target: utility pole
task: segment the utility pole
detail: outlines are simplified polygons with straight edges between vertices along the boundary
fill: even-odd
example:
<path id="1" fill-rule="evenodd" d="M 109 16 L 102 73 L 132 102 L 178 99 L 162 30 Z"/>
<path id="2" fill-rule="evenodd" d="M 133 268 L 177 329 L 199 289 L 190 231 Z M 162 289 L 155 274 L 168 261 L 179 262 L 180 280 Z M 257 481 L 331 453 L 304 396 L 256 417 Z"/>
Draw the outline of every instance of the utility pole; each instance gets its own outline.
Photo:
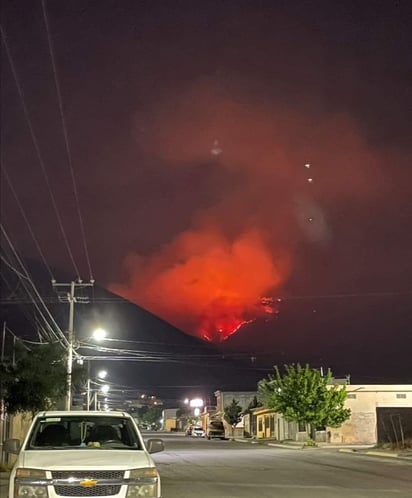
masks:
<path id="1" fill-rule="evenodd" d="M 88 360 L 87 363 L 88 376 L 87 379 L 87 411 L 91 410 L 90 409 L 91 395 L 91 388 L 90 369 L 90 360 Z"/>
<path id="2" fill-rule="evenodd" d="M 57 289 L 62 288 L 69 288 L 69 292 L 66 293 L 65 299 L 61 300 L 69 302 L 69 312 L 68 335 L 68 349 L 66 375 L 67 373 L 66 389 L 65 410 L 70 410 L 72 403 L 72 370 L 73 362 L 74 340 L 74 303 L 88 303 L 88 298 L 77 297 L 75 294 L 76 289 L 81 288 L 90 287 L 94 285 L 94 281 L 83 283 L 80 279 L 69 283 L 57 283 L 54 279 L 52 282 L 53 287 Z"/>

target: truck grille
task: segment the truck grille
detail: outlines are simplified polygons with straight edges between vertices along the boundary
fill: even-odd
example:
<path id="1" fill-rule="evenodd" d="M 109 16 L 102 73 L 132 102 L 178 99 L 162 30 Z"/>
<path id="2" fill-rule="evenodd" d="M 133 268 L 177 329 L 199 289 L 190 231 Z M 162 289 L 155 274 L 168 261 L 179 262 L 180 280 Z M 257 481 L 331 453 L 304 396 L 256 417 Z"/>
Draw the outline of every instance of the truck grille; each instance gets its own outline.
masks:
<path id="1" fill-rule="evenodd" d="M 55 492 L 58 496 L 80 497 L 113 496 L 120 493 L 121 485 L 114 484 L 98 485 L 91 487 L 85 487 L 78 485 L 71 485 L 59 484 L 54 486 Z M 97 480 L 106 479 L 123 479 L 124 475 L 124 471 L 112 471 L 93 470 L 91 471 L 52 471 L 52 479 L 66 479 L 70 478 L 83 479 L 92 478 Z"/>
<path id="2" fill-rule="evenodd" d="M 75 497 L 87 497 L 108 496 L 112 496 L 116 495 L 120 493 L 121 485 L 95 486 L 90 488 L 86 488 L 81 486 L 72 486 L 58 485 L 54 487 L 56 494 L 60 496 Z"/>

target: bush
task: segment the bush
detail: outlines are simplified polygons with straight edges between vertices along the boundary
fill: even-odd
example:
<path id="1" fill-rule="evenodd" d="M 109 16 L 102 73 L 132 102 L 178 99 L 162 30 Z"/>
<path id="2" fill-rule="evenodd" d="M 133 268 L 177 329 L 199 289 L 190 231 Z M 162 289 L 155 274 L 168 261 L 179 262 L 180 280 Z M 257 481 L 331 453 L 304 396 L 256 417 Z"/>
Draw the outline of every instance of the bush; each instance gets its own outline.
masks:
<path id="1" fill-rule="evenodd" d="M 316 441 L 311 438 L 308 438 L 305 445 L 308 446 L 312 447 L 316 447 L 317 445 Z"/>

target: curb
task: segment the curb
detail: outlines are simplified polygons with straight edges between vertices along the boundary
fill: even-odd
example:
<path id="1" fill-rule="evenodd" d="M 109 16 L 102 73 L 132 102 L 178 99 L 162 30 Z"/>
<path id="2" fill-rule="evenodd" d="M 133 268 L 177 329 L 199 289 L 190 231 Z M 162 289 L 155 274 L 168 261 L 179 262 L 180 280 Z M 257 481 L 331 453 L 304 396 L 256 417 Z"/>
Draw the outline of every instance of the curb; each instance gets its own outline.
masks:
<path id="1" fill-rule="evenodd" d="M 398 459 L 411 462 L 412 464 L 412 456 L 407 456 L 396 453 L 388 453 L 383 451 L 373 450 L 366 450 L 367 446 L 363 448 L 361 447 L 356 448 L 344 447 L 330 447 L 318 446 L 314 447 L 298 444 L 292 444 L 276 443 L 264 442 L 264 440 L 248 439 L 243 439 L 233 438 L 232 440 L 236 442 L 242 443 L 257 444 L 284 449 L 300 450 L 309 449 L 336 449 L 338 452 L 343 453 L 355 454 L 376 457 Z"/>
<path id="2" fill-rule="evenodd" d="M 354 449 L 344 448 L 337 450 L 342 453 L 349 453 L 369 456 L 376 457 L 386 458 L 399 459 L 409 461 L 412 463 L 412 458 L 401 454 L 395 453 L 389 453 L 381 451 L 361 451 Z"/>
<path id="3" fill-rule="evenodd" d="M 398 454 L 381 452 L 377 451 L 367 451 L 366 454 L 372 456 L 384 457 L 395 458 L 402 458 L 402 456 Z"/>
<path id="4" fill-rule="evenodd" d="M 306 447 L 305 446 L 297 445 L 285 445 L 273 443 L 267 443 L 267 446 L 275 447 L 285 449 L 302 450 Z"/>
<path id="5" fill-rule="evenodd" d="M 306 446 L 302 445 L 290 445 L 279 443 L 267 443 L 263 441 L 256 440 L 238 439 L 237 440 L 236 438 L 232 440 L 240 443 L 257 444 L 280 448 L 285 449 L 302 450 Z"/>

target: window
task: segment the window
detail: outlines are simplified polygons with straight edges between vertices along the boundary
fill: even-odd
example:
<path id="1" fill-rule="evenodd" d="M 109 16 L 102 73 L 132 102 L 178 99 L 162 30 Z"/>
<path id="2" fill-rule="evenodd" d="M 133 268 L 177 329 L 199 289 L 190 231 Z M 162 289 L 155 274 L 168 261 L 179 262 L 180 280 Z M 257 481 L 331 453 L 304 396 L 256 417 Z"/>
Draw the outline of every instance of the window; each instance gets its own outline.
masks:
<path id="1" fill-rule="evenodd" d="M 406 399 L 407 395 L 404 393 L 397 393 L 396 396 L 397 399 Z"/>
<path id="2" fill-rule="evenodd" d="M 298 425 L 298 431 L 301 432 L 306 432 L 307 430 L 306 423 L 302 422 L 299 422 Z"/>
<path id="3" fill-rule="evenodd" d="M 74 447 L 110 449 L 114 448 L 131 449 L 140 449 L 140 442 L 133 423 L 129 418 L 105 416 L 99 416 L 83 414 L 77 415 L 65 415 L 53 417 L 48 416 L 44 417 L 39 417 L 36 424 L 31 432 L 29 440 L 28 449 L 52 449 L 57 446 L 64 447 L 69 449 Z"/>
<path id="4" fill-rule="evenodd" d="M 347 394 L 347 399 L 356 399 L 357 397 L 357 395 L 355 394 Z"/>
<path id="5" fill-rule="evenodd" d="M 258 430 L 259 432 L 263 431 L 263 429 L 262 418 L 259 418 L 258 423 Z"/>

